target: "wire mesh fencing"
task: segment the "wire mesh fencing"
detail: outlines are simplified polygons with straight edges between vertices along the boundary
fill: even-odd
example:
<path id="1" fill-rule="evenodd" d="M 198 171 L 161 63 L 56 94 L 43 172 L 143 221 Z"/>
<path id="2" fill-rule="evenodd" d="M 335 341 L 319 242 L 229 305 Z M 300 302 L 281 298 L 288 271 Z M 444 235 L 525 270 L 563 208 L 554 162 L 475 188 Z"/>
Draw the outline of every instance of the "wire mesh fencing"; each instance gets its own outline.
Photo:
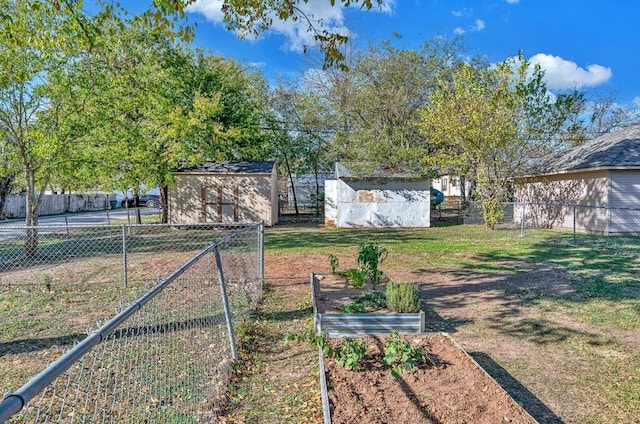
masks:
<path id="1" fill-rule="evenodd" d="M 263 225 L 257 224 L 240 226 L 221 226 L 222 231 L 212 244 L 212 233 L 201 227 L 184 229 L 183 242 L 189 246 L 206 238 L 198 232 L 208 232 L 209 244 L 178 266 L 157 284 L 130 304 L 122 304 L 119 312 L 19 389 L 11 393 L 0 405 L 0 422 L 6 419 L 11 423 L 34 422 L 104 422 L 131 423 L 154 422 L 189 423 L 212 422 L 224 404 L 230 364 L 235 359 L 234 326 L 254 307 L 260 296 L 263 278 Z M 136 251 L 135 237 L 129 240 L 133 254 L 165 245 L 164 252 L 188 251 L 185 246 L 178 248 L 175 235 L 170 243 L 139 243 L 141 251 Z M 144 239 L 150 232 L 137 227 L 131 233 Z"/>
<path id="2" fill-rule="evenodd" d="M 0 277 L 6 284 L 39 285 L 55 277 L 61 269 L 74 268 L 74 276 L 64 275 L 65 281 L 69 284 L 69 279 L 81 281 L 87 278 L 76 265 L 80 262 L 92 269 L 91 273 L 95 278 L 96 268 L 110 270 L 102 278 L 104 283 L 116 284 L 145 283 L 151 279 L 164 276 L 215 239 L 236 230 L 245 224 L 226 224 L 205 223 L 189 225 L 157 225 L 86 226 L 81 225 L 23 227 L 0 227 Z M 26 269 L 28 273 L 18 274 Z"/>
<path id="3" fill-rule="evenodd" d="M 541 203 L 508 202 L 503 205 L 503 215 L 500 226 L 504 229 L 510 229 L 522 236 L 536 234 L 540 230 L 553 230 L 568 235 L 573 244 L 592 243 L 594 237 L 607 236 L 608 241 L 613 243 L 616 239 L 625 240 L 630 239 L 636 241 L 640 233 L 640 209 L 603 207 L 584 205 Z M 446 201 L 431 212 L 433 219 L 437 221 L 444 221 L 454 224 L 484 224 L 484 220 L 481 203 L 477 202 Z"/>

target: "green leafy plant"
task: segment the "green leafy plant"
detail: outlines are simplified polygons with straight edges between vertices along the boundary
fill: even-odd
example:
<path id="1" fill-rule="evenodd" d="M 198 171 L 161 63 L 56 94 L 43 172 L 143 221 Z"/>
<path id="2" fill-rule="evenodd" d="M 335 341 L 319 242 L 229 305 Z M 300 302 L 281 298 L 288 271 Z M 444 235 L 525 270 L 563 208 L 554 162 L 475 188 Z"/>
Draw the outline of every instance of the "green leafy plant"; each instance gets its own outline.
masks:
<path id="1" fill-rule="evenodd" d="M 317 333 L 312 330 L 307 330 L 301 333 L 294 333 L 290 332 L 286 333 L 284 339 L 285 345 L 291 342 L 298 342 L 296 343 L 304 342 L 309 344 L 314 345 L 322 349 L 322 352 L 325 357 L 334 357 L 334 350 L 327 341 L 326 337 L 321 333 Z"/>
<path id="2" fill-rule="evenodd" d="M 417 286 L 415 284 L 408 282 L 403 282 L 397 283 L 389 281 L 386 287 L 386 299 L 388 307 L 394 312 L 403 313 L 419 312 L 419 295 Z"/>
<path id="3" fill-rule="evenodd" d="M 334 358 L 339 366 L 352 371 L 357 370 L 359 364 L 364 357 L 367 349 L 366 343 L 360 339 L 345 338 L 334 350 Z"/>
<path id="4" fill-rule="evenodd" d="M 354 288 L 359 288 L 363 287 L 367 275 L 366 273 L 354 268 L 350 268 L 344 272 L 345 276 L 350 280 Z"/>
<path id="5" fill-rule="evenodd" d="M 491 198 L 487 199 L 483 199 L 481 203 L 482 212 L 486 227 L 490 229 L 495 229 L 496 225 L 502 222 L 504 218 L 504 211 L 505 203 L 501 199 L 497 198 Z"/>
<path id="6" fill-rule="evenodd" d="M 381 247 L 375 243 L 367 241 L 368 242 L 362 242 L 359 247 L 357 261 L 361 268 L 361 271 L 366 274 L 367 277 L 371 283 L 375 288 L 380 282 L 381 278 L 381 273 L 378 268 L 378 265 L 384 261 L 388 254 L 387 249 Z"/>
<path id="7" fill-rule="evenodd" d="M 342 308 L 342 311 L 346 313 L 360 313 L 378 310 L 387 307 L 386 294 L 382 292 L 373 290 L 369 290 L 361 294 L 354 298 L 353 303 Z"/>
<path id="8" fill-rule="evenodd" d="M 334 255 L 333 254 L 329 254 L 329 260 L 332 271 L 332 274 L 336 274 L 337 270 L 339 266 L 339 262 L 338 258 Z"/>
<path id="9" fill-rule="evenodd" d="M 427 363 L 428 357 L 425 349 L 415 345 L 401 338 L 397 331 L 393 331 L 388 337 L 385 343 L 384 354 L 382 362 L 385 366 L 391 367 L 391 373 L 393 377 L 398 378 L 402 376 L 405 371 L 412 371 Z"/>
<path id="10" fill-rule="evenodd" d="M 321 348 L 324 357 L 333 358 L 339 366 L 343 367 L 348 370 L 356 370 L 361 360 L 363 359 L 367 349 L 366 343 L 359 339 L 355 339 L 345 338 L 337 347 L 332 348 L 323 333 L 316 333 L 310 329 L 302 333 L 285 333 L 285 344 L 292 342 L 304 342 Z"/>

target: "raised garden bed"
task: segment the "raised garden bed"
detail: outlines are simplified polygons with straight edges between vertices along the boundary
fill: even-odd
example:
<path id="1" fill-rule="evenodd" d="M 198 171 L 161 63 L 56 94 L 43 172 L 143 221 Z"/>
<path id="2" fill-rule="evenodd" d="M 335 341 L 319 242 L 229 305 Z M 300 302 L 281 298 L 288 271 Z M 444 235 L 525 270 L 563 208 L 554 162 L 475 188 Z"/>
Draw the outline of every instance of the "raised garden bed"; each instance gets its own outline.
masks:
<path id="1" fill-rule="evenodd" d="M 329 344 L 335 347 L 345 339 L 332 336 L 355 336 L 366 343 L 367 349 L 356 370 L 350 371 L 338 365 L 335 359 L 324 357 L 320 351 L 320 370 L 325 424 L 364 422 L 371 423 L 409 422 L 414 423 L 537 423 L 534 419 L 458 345 L 445 333 L 424 333 L 424 314 L 394 314 L 383 308 L 369 314 L 346 314 L 342 312 L 364 289 L 354 289 L 345 277 L 334 274 L 329 275 L 311 274 L 311 281 L 316 331 L 327 335 Z M 388 366 L 383 365 L 384 347 L 389 334 L 394 330 L 405 334 L 400 337 L 415 346 L 424 348 L 429 358 L 426 364 L 404 373 L 399 378 L 393 377 Z"/>
<path id="2" fill-rule="evenodd" d="M 326 397 L 323 401 L 325 424 L 356 423 L 360 422 L 373 423 L 506 423 L 535 424 L 535 420 L 519 405 L 468 355 L 445 333 L 410 335 L 401 336 L 413 344 L 424 347 L 437 366 L 421 367 L 410 372 L 404 372 L 401 378 L 393 377 L 388 368 L 380 364 L 386 336 L 362 337 L 368 346 L 368 350 L 357 371 L 350 371 L 338 366 L 333 359 L 323 358 L 321 369 L 325 374 L 320 376 L 325 379 Z M 333 343 L 339 342 L 334 338 Z"/>
<path id="3" fill-rule="evenodd" d="M 330 337 L 346 337 L 364 335 L 373 335 L 388 334 L 393 331 L 397 331 L 402 334 L 423 332 L 425 328 L 425 317 L 424 312 L 408 313 L 395 313 L 383 308 L 370 313 L 344 313 L 342 308 L 352 303 L 353 299 L 363 292 L 363 289 L 352 288 L 347 278 L 338 274 L 327 275 L 311 273 L 311 285 L 316 331 L 325 333 Z M 385 285 L 380 285 L 383 293 Z"/>

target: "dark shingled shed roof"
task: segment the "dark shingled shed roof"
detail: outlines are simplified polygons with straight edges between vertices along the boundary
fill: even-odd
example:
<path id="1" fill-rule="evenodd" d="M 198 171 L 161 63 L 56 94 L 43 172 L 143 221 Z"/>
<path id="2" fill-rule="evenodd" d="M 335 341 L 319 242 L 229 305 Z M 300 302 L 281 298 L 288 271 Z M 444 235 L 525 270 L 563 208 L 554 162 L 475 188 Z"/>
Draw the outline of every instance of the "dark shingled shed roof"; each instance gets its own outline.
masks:
<path id="1" fill-rule="evenodd" d="M 602 135 L 584 144 L 571 149 L 542 163 L 537 169 L 539 174 L 550 174 L 562 172 L 597 169 L 608 169 L 612 168 L 619 169 L 640 168 L 640 124 L 624 128 L 618 131 Z"/>
<path id="2" fill-rule="evenodd" d="M 245 173 L 252 174 L 270 174 L 276 162 L 272 161 L 227 161 L 225 162 L 208 162 L 198 166 L 189 168 L 181 169 L 176 172 L 187 173 L 205 173 L 228 174 L 241 174 Z"/>

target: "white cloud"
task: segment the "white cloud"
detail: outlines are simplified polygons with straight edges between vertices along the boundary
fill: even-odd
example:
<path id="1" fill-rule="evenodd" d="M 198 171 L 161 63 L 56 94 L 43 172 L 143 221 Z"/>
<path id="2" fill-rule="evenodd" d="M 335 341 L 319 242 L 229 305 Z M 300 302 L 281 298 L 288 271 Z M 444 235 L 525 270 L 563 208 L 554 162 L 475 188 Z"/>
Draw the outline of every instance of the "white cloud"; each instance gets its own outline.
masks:
<path id="1" fill-rule="evenodd" d="M 199 13 L 205 16 L 207 20 L 213 23 L 222 23 L 224 15 L 222 11 L 223 0 L 199 0 L 189 5 L 186 10 L 190 13 Z"/>
<path id="2" fill-rule="evenodd" d="M 324 1 L 310 1 L 297 4 L 300 10 L 314 22 L 322 22 L 323 27 L 332 32 L 336 32 L 348 36 L 352 34 L 344 24 L 343 6 L 336 5 L 332 7 L 330 2 Z M 289 50 L 301 52 L 307 47 L 316 45 L 313 34 L 308 31 L 307 24 L 303 18 L 295 22 L 291 21 L 282 21 L 274 16 L 271 31 L 284 35 L 288 39 L 287 46 Z M 224 15 L 221 10 L 224 0 L 199 0 L 188 6 L 187 13 L 200 13 L 209 21 L 215 24 L 222 24 Z M 392 14 L 395 8 L 396 0 L 384 0 L 381 4 L 372 8 L 371 11 Z"/>
<path id="3" fill-rule="evenodd" d="M 507 0 L 505 1 L 509 4 L 515 4 L 519 3 L 520 0 Z"/>
<path id="4" fill-rule="evenodd" d="M 580 67 L 575 63 L 564 59 L 560 57 L 546 54 L 538 53 L 530 58 L 531 65 L 539 64 L 541 68 L 545 71 L 545 80 L 549 88 L 554 89 L 570 89 L 574 88 L 578 89 L 586 86 L 591 87 L 599 85 L 608 81 L 612 76 L 612 69 L 596 64 L 588 65 L 586 69 Z"/>
<path id="5" fill-rule="evenodd" d="M 473 10 L 465 7 L 465 8 L 459 10 L 455 10 L 451 12 L 452 14 L 453 15 L 457 17 L 468 17 L 472 16 Z"/>
<path id="6" fill-rule="evenodd" d="M 469 26 L 467 30 L 461 27 L 456 27 L 453 31 L 454 33 L 458 35 L 462 35 L 466 33 L 467 31 L 472 32 L 476 32 L 484 30 L 486 26 L 485 21 L 481 19 L 477 19 L 474 23 L 474 24 Z"/>

